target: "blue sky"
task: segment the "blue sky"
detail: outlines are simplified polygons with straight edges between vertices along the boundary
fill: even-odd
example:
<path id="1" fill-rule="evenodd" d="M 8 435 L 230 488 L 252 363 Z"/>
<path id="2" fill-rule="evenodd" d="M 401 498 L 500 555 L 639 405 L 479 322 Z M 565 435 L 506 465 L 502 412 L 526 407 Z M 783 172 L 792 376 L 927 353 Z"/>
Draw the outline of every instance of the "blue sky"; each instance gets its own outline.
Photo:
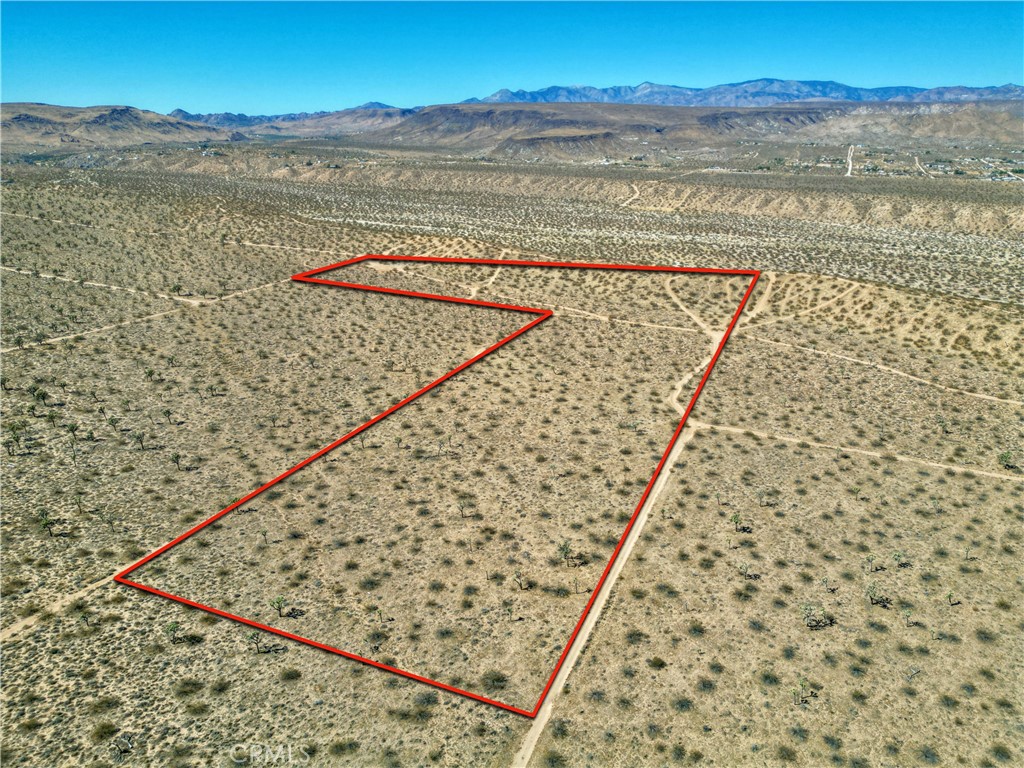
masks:
<path id="1" fill-rule="evenodd" d="M 373 100 L 403 106 L 453 102 L 507 88 L 535 89 L 555 84 L 634 85 L 644 81 L 699 87 L 764 77 L 833 80 L 856 86 L 997 85 L 1024 80 L 1024 3 L 837 3 L 404 3 L 73 3 L 2 2 L 0 98 L 4 101 L 38 101 L 65 105 L 126 104 L 164 112 L 180 107 L 193 112 L 227 111 L 255 114 L 340 109 Z"/>

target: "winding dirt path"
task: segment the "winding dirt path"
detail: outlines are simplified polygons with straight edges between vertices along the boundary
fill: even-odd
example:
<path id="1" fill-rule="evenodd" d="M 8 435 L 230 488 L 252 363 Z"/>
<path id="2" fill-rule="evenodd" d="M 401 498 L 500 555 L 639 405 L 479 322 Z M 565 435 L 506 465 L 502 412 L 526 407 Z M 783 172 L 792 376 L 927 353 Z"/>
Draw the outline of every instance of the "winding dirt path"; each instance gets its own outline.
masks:
<path id="1" fill-rule="evenodd" d="M 741 327 L 746 330 L 771 324 L 785 320 L 799 317 L 816 312 L 837 302 L 844 298 L 859 287 L 857 283 L 853 283 L 849 288 L 836 296 L 807 309 L 788 315 L 784 315 L 764 320 L 758 323 L 750 324 L 742 324 Z"/>
<path id="2" fill-rule="evenodd" d="M 502 270 L 502 267 L 498 266 L 488 280 L 481 283 L 474 283 L 470 291 L 468 298 L 475 299 L 479 291 L 485 289 L 492 287 Z"/>
<path id="3" fill-rule="evenodd" d="M 672 288 L 671 284 L 675 277 L 666 277 L 664 281 L 664 288 L 677 308 L 693 320 L 701 330 L 710 336 L 714 336 L 714 331 L 694 312 L 687 307 L 679 298 Z"/>

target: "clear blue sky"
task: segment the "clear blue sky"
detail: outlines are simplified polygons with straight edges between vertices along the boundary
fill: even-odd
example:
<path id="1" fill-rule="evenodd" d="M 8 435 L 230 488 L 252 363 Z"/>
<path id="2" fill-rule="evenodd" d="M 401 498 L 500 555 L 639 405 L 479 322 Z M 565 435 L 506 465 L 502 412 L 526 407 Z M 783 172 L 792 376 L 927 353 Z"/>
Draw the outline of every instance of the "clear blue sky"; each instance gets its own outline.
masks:
<path id="1" fill-rule="evenodd" d="M 634 85 L 644 80 L 696 88 L 763 77 L 832 80 L 865 87 L 888 85 L 997 85 L 1024 80 L 1024 3 L 812 3 L 338 3 L 74 3 L 2 2 L 1 100 L 36 101 L 67 105 L 126 104 L 164 112 L 180 107 L 193 112 L 227 111 L 255 114 L 339 109 L 374 100 L 401 106 L 453 102 L 507 88 L 535 89 L 555 84 Z"/>

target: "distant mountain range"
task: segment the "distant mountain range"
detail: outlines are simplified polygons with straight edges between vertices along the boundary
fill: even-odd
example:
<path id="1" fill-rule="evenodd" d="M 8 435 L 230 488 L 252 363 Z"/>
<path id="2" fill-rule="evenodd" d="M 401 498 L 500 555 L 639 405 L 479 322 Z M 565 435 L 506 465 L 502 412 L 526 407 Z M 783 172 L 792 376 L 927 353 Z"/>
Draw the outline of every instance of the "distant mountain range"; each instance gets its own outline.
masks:
<path id="1" fill-rule="evenodd" d="M 692 88 L 646 82 L 636 86 L 616 86 L 605 88 L 586 86 L 553 86 L 535 91 L 501 89 L 488 97 L 466 99 L 462 104 L 555 103 L 593 103 L 662 106 L 743 107 L 763 107 L 786 103 L 816 101 L 922 103 L 943 103 L 1018 100 L 1024 99 L 1024 87 L 1012 84 L 978 88 L 961 86 L 941 87 L 928 89 L 906 86 L 859 88 L 832 81 L 802 81 L 767 78 L 704 88 Z M 358 110 L 386 110 L 406 116 L 424 108 L 401 109 L 378 102 L 369 102 L 358 107 L 336 111 L 305 112 L 274 115 L 250 115 L 230 113 L 197 114 L 178 109 L 169 113 L 172 118 L 229 130 L 255 129 L 263 125 L 277 133 L 292 123 L 303 123 L 332 115 L 351 114 Z"/>
<path id="2" fill-rule="evenodd" d="M 706 88 L 691 88 L 645 82 L 637 86 L 617 86 L 602 88 L 587 86 L 553 86 L 535 91 L 503 89 L 483 99 L 469 99 L 462 103 L 555 103 L 578 102 L 678 106 L 757 107 L 800 101 L 894 102 L 955 102 L 1024 99 L 1024 87 L 1012 84 L 995 87 L 972 88 L 963 86 L 941 87 L 928 89 L 906 86 L 871 88 L 858 88 L 831 81 L 803 81 L 771 79 L 767 78 Z"/>
<path id="3" fill-rule="evenodd" d="M 629 157 L 673 150 L 694 143 L 781 140 L 841 145 L 865 141 L 891 147 L 902 142 L 948 144 L 975 142 L 1019 144 L 1024 128 L 1024 88 L 1013 84 L 989 88 L 948 87 L 928 89 L 901 87 L 863 89 L 832 82 L 764 80 L 700 89 L 651 84 L 598 89 L 585 86 L 554 87 L 532 92 L 503 90 L 482 100 L 404 109 L 375 102 L 344 110 L 255 116 L 231 113 L 195 114 L 177 108 L 169 116 L 125 106 L 69 107 L 22 103 L 0 104 L 0 127 L 5 147 L 120 147 L 144 144 L 349 136 L 369 146 L 445 148 L 505 158 L 569 160 L 608 157 Z"/>
<path id="4" fill-rule="evenodd" d="M 232 129 L 247 128 L 273 123 L 285 123 L 305 121 L 312 119 L 321 118 L 338 113 L 331 111 L 321 111 L 310 113 L 306 112 L 275 115 L 248 115 L 240 113 L 212 113 L 204 114 L 187 112 L 179 108 L 169 113 L 169 117 L 195 123 L 201 123 L 215 127 Z M 357 110 L 392 110 L 397 108 L 378 102 L 368 102 L 352 109 Z"/>

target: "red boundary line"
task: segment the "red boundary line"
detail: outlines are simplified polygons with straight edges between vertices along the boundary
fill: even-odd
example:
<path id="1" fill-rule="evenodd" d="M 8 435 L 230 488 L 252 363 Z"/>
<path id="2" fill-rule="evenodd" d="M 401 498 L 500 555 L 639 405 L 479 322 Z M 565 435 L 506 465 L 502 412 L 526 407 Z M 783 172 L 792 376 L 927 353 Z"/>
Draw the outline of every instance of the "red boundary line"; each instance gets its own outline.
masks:
<path id="1" fill-rule="evenodd" d="M 622 547 L 680 435 L 761 274 L 759 270 L 737 270 L 706 268 L 485 259 L 403 256 L 367 254 L 291 276 L 294 281 L 535 314 L 540 316 L 325 447 L 115 575 L 114 581 L 284 637 L 423 683 L 530 718 L 536 717 L 610 572 Z M 128 579 L 128 575 L 199 531 L 331 451 L 552 316 L 551 310 L 321 279 L 317 275 L 368 260 L 529 267 L 671 272 L 751 276 L 751 280 L 682 417 L 617 544 L 532 711 L 517 707 L 349 652 L 232 614 Z"/>

